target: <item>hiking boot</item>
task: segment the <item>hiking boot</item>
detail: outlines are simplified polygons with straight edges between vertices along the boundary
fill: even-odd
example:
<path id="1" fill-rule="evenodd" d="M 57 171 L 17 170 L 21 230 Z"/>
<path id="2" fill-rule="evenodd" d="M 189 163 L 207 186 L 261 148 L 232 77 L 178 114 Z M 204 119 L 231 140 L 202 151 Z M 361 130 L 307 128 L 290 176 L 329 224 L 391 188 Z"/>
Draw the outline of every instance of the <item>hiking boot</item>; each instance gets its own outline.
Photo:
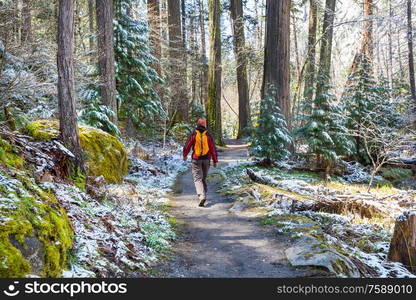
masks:
<path id="1" fill-rule="evenodd" d="M 202 199 L 199 204 L 199 207 L 204 207 L 204 205 L 206 201 L 206 199 Z"/>

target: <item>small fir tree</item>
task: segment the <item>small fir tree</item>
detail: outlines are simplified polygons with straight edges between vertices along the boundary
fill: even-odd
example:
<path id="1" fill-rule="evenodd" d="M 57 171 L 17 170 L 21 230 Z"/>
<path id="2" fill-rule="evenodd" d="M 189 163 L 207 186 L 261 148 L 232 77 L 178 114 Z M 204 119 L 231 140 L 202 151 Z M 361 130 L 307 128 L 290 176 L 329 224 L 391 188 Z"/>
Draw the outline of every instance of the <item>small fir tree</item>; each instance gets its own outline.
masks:
<path id="1" fill-rule="evenodd" d="M 161 84 L 163 81 L 152 67 L 157 58 L 152 56 L 148 36 L 149 33 L 148 26 L 144 21 L 138 20 L 132 16 L 133 4 L 134 0 L 117 0 L 115 3 L 115 44 L 117 95 L 121 117 L 127 118 L 136 126 L 152 125 L 151 121 L 156 116 L 166 117 L 159 97 L 154 88 L 155 84 Z"/>
<path id="2" fill-rule="evenodd" d="M 333 94 L 329 93 L 331 86 L 325 78 L 319 78 L 324 86 L 323 90 L 327 92 L 317 95 L 313 104 L 310 115 L 305 115 L 304 118 L 305 125 L 296 132 L 296 135 L 305 141 L 308 147 L 308 153 L 316 156 L 317 162 L 317 167 L 327 170 L 338 160 L 340 156 L 351 153 L 353 146 L 347 135 L 347 131 L 345 118 L 342 114 L 341 108 L 333 104 L 337 98 Z"/>
<path id="3" fill-rule="evenodd" d="M 287 128 L 287 125 L 278 105 L 275 101 L 274 93 L 276 92 L 274 88 L 269 88 L 268 96 L 260 101 L 260 107 L 259 111 L 256 115 L 257 120 L 253 129 L 253 136 L 250 138 L 251 144 L 250 148 L 253 155 L 257 157 L 262 158 L 265 165 L 271 165 L 272 160 L 280 160 L 286 158 L 290 153 L 287 149 L 292 142 L 292 138 Z"/>
<path id="4" fill-rule="evenodd" d="M 376 81 L 371 70 L 371 64 L 364 58 L 361 62 L 356 72 L 351 76 L 352 86 L 346 92 L 343 98 L 344 108 L 347 119 L 347 129 L 354 132 L 363 128 L 376 125 L 381 127 L 395 129 L 400 123 L 400 118 L 393 103 L 391 103 L 391 90 L 387 85 L 385 80 Z M 355 155 L 358 160 L 364 163 L 369 162 L 369 158 L 365 150 L 363 141 L 360 136 L 355 135 L 353 138 L 354 150 Z"/>

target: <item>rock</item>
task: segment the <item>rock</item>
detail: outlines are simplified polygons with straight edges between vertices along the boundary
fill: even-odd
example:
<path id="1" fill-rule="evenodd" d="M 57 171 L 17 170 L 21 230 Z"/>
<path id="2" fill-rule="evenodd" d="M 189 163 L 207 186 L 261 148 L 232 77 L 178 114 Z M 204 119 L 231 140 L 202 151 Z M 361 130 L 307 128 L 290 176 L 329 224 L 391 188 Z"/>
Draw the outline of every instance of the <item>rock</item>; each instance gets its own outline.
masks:
<path id="1" fill-rule="evenodd" d="M 40 274 L 44 266 L 44 260 L 45 252 L 44 247 L 37 236 L 29 237 L 25 235 L 23 243 L 18 242 L 15 238 L 9 238 L 12 245 L 20 251 L 25 259 L 29 262 L 32 267 L 30 273 L 35 274 Z"/>
<path id="2" fill-rule="evenodd" d="M 67 262 L 68 250 L 72 248 L 73 238 L 73 232 L 71 223 L 65 211 L 53 194 L 42 189 L 35 183 L 33 178 L 22 171 L 15 170 L 12 172 L 0 171 L 0 277 L 23 277 L 29 275 L 44 277 L 60 277 Z"/>
<path id="3" fill-rule="evenodd" d="M 101 175 L 101 176 L 96 177 L 93 181 L 93 183 L 94 185 L 99 187 L 100 186 L 104 185 L 106 182 L 104 176 Z"/>
<path id="4" fill-rule="evenodd" d="M 400 216 L 396 220 L 394 232 L 390 245 L 388 257 L 389 260 L 402 263 L 410 272 L 416 273 L 416 209 L 411 211 L 406 211 Z"/>
<path id="5" fill-rule="evenodd" d="M 237 199 L 229 210 L 229 212 L 234 213 L 240 212 L 244 210 L 248 205 L 249 201 L 249 199 L 248 197 L 244 197 L 244 198 Z"/>
<path id="6" fill-rule="evenodd" d="M 81 147 L 84 153 L 87 175 L 95 177 L 103 176 L 108 183 L 118 183 L 127 173 L 128 166 L 127 153 L 123 144 L 114 136 L 98 129 L 84 125 L 79 125 L 79 135 Z M 49 141 L 58 137 L 59 133 L 59 122 L 54 120 L 39 120 L 29 123 L 26 127 L 26 133 L 30 135 L 39 141 Z"/>
<path id="7" fill-rule="evenodd" d="M 339 277 L 360 277 L 360 271 L 348 257 L 340 253 L 333 248 L 331 246 L 320 241 L 316 238 L 311 236 L 305 236 L 300 238 L 299 238 L 293 246 L 285 250 L 286 257 L 293 266 L 313 266 L 327 269 L 332 274 Z"/>

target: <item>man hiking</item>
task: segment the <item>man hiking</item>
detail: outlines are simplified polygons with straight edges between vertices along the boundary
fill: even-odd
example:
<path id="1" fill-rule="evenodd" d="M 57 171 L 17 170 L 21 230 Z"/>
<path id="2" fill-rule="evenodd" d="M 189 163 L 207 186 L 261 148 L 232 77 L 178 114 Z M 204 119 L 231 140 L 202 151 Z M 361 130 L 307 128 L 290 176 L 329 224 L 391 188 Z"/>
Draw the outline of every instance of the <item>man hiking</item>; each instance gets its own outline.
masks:
<path id="1" fill-rule="evenodd" d="M 196 190 L 199 200 L 199 206 L 203 208 L 206 201 L 207 187 L 207 177 L 210 165 L 211 157 L 216 168 L 218 164 L 217 153 L 213 137 L 206 129 L 206 118 L 199 118 L 197 121 L 197 126 L 195 130 L 193 130 L 186 143 L 183 150 L 183 160 L 187 161 L 187 156 L 191 149 L 194 150 L 191 157 L 192 161 L 192 173 Z"/>

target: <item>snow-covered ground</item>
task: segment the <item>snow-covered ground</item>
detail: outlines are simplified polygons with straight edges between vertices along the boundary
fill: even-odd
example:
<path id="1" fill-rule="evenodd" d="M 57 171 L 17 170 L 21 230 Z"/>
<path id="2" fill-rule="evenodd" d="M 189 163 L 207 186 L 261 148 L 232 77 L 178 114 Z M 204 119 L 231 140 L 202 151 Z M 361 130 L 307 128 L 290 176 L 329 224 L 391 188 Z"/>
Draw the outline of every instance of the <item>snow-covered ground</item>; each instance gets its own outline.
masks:
<path id="1" fill-rule="evenodd" d="M 266 218 L 275 218 L 277 233 L 286 234 L 295 241 L 307 236 L 319 237 L 327 245 L 331 245 L 339 251 L 350 258 L 360 271 L 361 276 L 376 277 L 416 277 L 401 264 L 386 260 L 393 231 L 395 219 L 404 211 L 415 207 L 415 199 L 416 191 L 405 191 L 392 188 L 388 190 L 382 189 L 375 189 L 369 195 L 363 185 L 353 184 L 369 176 L 364 170 L 350 166 L 350 175 L 343 178 L 337 178 L 336 183 L 324 185 L 316 174 L 292 171 L 288 167 L 267 169 L 258 168 L 251 163 L 244 163 L 228 166 L 220 171 L 225 179 L 223 191 L 232 196 L 238 201 L 248 198 L 250 203 L 254 206 L 266 209 Z M 323 200 L 354 201 L 378 213 L 370 218 L 360 216 L 355 213 L 331 213 L 304 208 Z M 250 180 L 246 172 L 247 167 L 251 169 L 268 182 L 273 188 L 266 191 L 259 185 Z M 305 216 L 312 224 L 302 224 Z"/>
<path id="2" fill-rule="evenodd" d="M 170 247 L 170 242 L 175 238 L 175 234 L 170 223 L 168 214 L 164 208 L 168 201 L 167 197 L 178 173 L 187 169 L 186 163 L 182 161 L 181 150 L 178 144 L 172 142 L 163 149 L 159 146 L 150 144 L 146 149 L 151 154 L 150 161 L 143 161 L 136 157 L 131 157 L 129 174 L 121 184 L 104 185 L 97 188 L 99 197 L 92 197 L 72 185 L 44 183 L 44 188 L 53 190 L 60 202 L 66 210 L 72 222 L 75 235 L 73 254 L 70 258 L 70 269 L 63 272 L 62 277 L 132 277 L 141 276 L 153 264 L 158 260 L 159 255 L 166 252 Z"/>

